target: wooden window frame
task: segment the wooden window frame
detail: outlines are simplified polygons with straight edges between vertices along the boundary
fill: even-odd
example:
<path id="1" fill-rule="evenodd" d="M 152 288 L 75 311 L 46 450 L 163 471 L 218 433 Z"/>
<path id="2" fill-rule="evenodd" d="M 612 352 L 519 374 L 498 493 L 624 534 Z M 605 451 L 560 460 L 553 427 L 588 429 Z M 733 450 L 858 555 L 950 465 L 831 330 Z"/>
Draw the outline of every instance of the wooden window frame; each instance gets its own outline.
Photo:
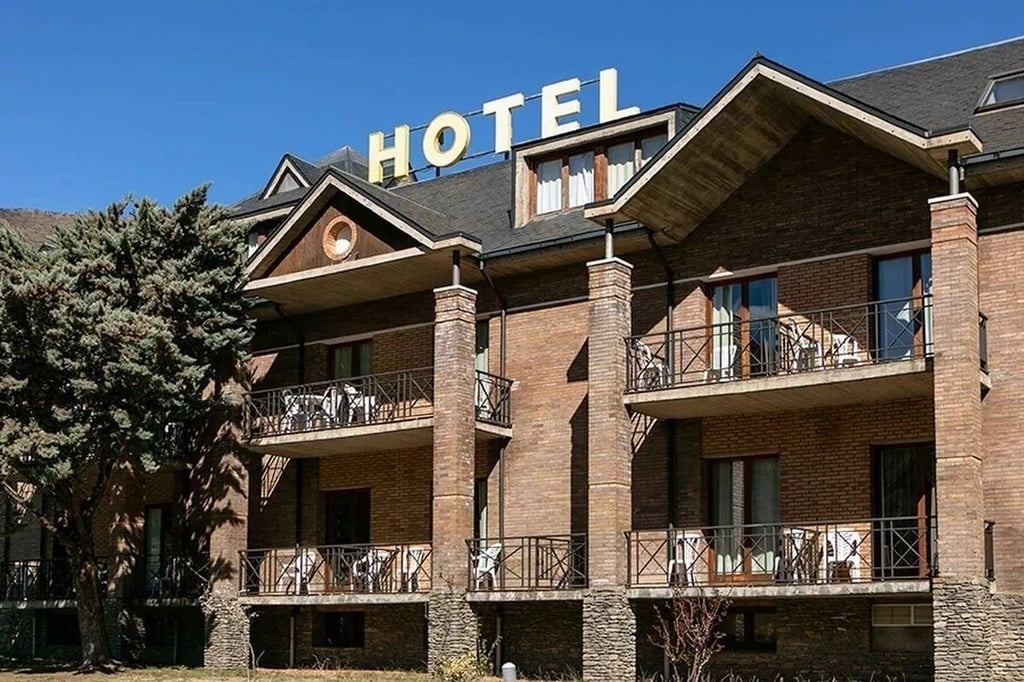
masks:
<path id="1" fill-rule="evenodd" d="M 934 467 L 936 446 L 934 441 L 915 441 L 906 443 L 875 444 L 871 446 L 871 495 L 872 515 L 876 518 L 882 518 L 880 491 L 883 453 L 888 450 L 897 449 L 909 449 L 915 451 L 915 459 L 916 475 L 919 488 L 915 493 L 918 497 L 917 512 L 918 523 L 917 528 L 918 535 L 919 577 L 926 577 L 931 564 L 931 555 L 929 543 L 933 541 L 929 520 L 936 511 L 929 506 L 936 485 Z M 928 479 L 928 457 L 932 459 L 932 489 L 920 489 L 920 485 Z M 881 550 L 880 543 L 873 542 L 874 552 Z M 874 555 L 871 562 L 878 564 L 880 557 Z"/>
<path id="2" fill-rule="evenodd" d="M 714 307 L 713 298 L 715 288 L 739 284 L 741 286 L 740 341 L 738 352 L 740 361 L 740 377 L 744 379 L 751 377 L 750 348 L 750 321 L 749 286 L 751 282 L 769 279 L 774 279 L 776 283 L 776 316 L 778 316 L 778 272 L 772 272 L 742 277 L 717 280 L 708 282 L 703 285 L 705 299 L 705 318 L 708 331 L 707 343 L 705 345 L 705 366 L 711 368 L 713 361 L 713 343 Z"/>
<path id="3" fill-rule="evenodd" d="M 370 367 L 369 374 L 374 374 L 373 359 L 375 351 L 374 346 L 374 340 L 372 336 L 353 340 L 328 346 L 328 371 L 331 380 L 345 380 L 357 378 L 365 375 L 357 373 L 351 377 L 341 377 L 337 376 L 336 365 L 336 356 L 340 350 L 345 347 L 351 347 L 353 350 L 353 367 L 358 367 L 361 363 L 362 350 L 361 349 L 368 346 L 370 350 Z"/>
<path id="4" fill-rule="evenodd" d="M 556 215 L 581 208 L 581 206 L 569 207 L 569 158 L 581 154 L 594 153 L 594 193 L 593 202 L 602 201 L 608 198 L 608 167 L 607 152 L 608 148 L 629 142 L 634 146 L 634 174 L 640 170 L 642 150 L 642 142 L 647 139 L 663 135 L 667 136 L 667 126 L 660 126 L 640 131 L 634 131 L 589 145 L 580 146 L 528 159 L 529 185 L 528 191 L 529 211 L 530 218 Z M 561 164 L 562 198 L 561 207 L 552 211 L 538 212 L 537 208 L 538 186 L 537 166 L 558 159 Z"/>
<path id="5" fill-rule="evenodd" d="M 778 643 L 778 632 L 776 628 L 774 641 L 770 644 L 758 645 L 755 641 L 755 618 L 757 614 L 772 615 L 777 616 L 777 608 L 772 606 L 753 605 L 749 606 L 735 606 L 730 608 L 722 622 L 723 630 L 728 616 L 734 616 L 740 612 L 744 617 L 744 636 L 742 642 L 729 642 L 729 633 L 725 633 L 723 640 L 723 649 L 727 651 L 754 652 L 772 652 L 777 651 Z"/>
<path id="6" fill-rule="evenodd" d="M 880 287 L 879 264 L 884 261 L 906 258 L 911 258 L 911 273 L 913 282 L 911 290 L 911 297 L 916 302 L 923 301 L 922 256 L 931 254 L 930 247 L 872 257 L 872 297 L 876 302 L 880 300 L 879 295 Z M 923 322 L 914 329 L 913 357 L 918 358 L 924 357 L 925 346 L 923 316 L 923 307 L 914 306 L 915 319 L 920 318 Z M 870 320 L 868 332 L 877 353 L 881 353 L 877 336 L 877 329 L 878 319 Z"/>

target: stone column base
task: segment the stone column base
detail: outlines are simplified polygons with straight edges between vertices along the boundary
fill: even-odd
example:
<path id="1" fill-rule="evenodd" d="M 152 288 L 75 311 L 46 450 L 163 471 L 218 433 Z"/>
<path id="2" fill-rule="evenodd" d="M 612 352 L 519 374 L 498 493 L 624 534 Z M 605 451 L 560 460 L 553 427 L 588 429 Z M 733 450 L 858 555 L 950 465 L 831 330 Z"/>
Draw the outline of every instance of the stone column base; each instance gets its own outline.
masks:
<path id="1" fill-rule="evenodd" d="M 219 593 L 215 592 L 207 595 L 200 600 L 206 628 L 206 640 L 204 648 L 204 667 L 216 669 L 241 669 L 248 668 L 250 661 L 250 624 L 248 614 L 235 595 L 228 592 Z"/>
<path id="2" fill-rule="evenodd" d="M 584 595 L 582 614 L 583 646 L 583 679 L 587 682 L 619 682 L 636 679 L 636 617 L 624 589 L 591 589 Z"/>
<path id="3" fill-rule="evenodd" d="M 990 615 L 992 598 L 988 582 L 951 578 L 939 577 L 935 579 L 933 585 L 933 626 L 935 682 L 960 682 L 967 679 L 980 682 L 991 680 L 990 654 L 991 636 Z"/>
<path id="4" fill-rule="evenodd" d="M 479 622 L 476 614 L 462 592 L 437 592 L 431 594 L 428 607 L 428 669 L 432 674 L 439 663 L 465 655 L 478 653 Z"/>

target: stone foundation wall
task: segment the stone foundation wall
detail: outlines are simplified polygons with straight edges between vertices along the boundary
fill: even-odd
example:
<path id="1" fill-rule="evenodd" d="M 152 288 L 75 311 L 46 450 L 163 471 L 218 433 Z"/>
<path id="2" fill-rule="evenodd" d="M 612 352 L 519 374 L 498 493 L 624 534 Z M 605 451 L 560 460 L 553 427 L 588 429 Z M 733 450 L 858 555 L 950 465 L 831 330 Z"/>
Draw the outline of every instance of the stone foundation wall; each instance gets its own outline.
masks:
<path id="1" fill-rule="evenodd" d="M 428 670 L 433 671 L 438 662 L 459 656 L 465 653 L 478 651 L 479 631 L 479 622 L 476 614 L 461 592 L 433 592 L 430 597 L 427 615 L 428 621 Z"/>
<path id="2" fill-rule="evenodd" d="M 618 682 L 634 678 L 636 664 L 636 617 L 632 605 L 626 597 L 624 590 L 611 589 L 589 590 L 584 598 L 582 608 L 582 653 L 584 677 L 588 682 Z"/>
<path id="3" fill-rule="evenodd" d="M 250 659 L 249 640 L 250 625 L 248 613 L 233 594 L 225 591 L 211 593 L 205 596 L 201 603 L 205 625 L 206 636 L 204 650 L 204 667 L 216 669 L 229 669 L 248 668 Z"/>
<path id="4" fill-rule="evenodd" d="M 992 679 L 999 681 L 1024 679 L 1024 595 L 1014 594 L 994 594 L 991 599 L 990 610 L 991 652 L 989 661 L 992 672 Z"/>

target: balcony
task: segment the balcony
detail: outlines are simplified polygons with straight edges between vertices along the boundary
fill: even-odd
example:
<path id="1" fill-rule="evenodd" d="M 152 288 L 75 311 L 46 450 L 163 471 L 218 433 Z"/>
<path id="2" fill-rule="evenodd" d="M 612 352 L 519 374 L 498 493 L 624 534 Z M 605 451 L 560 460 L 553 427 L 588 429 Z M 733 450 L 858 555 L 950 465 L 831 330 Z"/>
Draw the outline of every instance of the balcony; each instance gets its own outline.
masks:
<path id="1" fill-rule="evenodd" d="M 197 598 L 205 592 L 210 579 L 210 565 L 208 561 L 185 556 L 167 556 L 138 559 L 132 572 L 133 582 L 132 596 L 144 600 L 188 600 Z"/>
<path id="2" fill-rule="evenodd" d="M 585 534 L 468 539 L 469 599 L 473 601 L 506 601 L 528 599 L 569 599 L 581 596 L 580 590 L 587 586 L 587 547 Z"/>
<path id="3" fill-rule="evenodd" d="M 929 362 L 931 355 L 931 296 L 920 298 L 887 300 L 758 319 L 742 320 L 627 338 L 627 380 L 625 400 L 635 411 L 659 418 L 682 418 L 801 409 L 931 395 L 933 386 Z"/>
<path id="4" fill-rule="evenodd" d="M 251 604 L 379 603 L 425 601 L 431 588 L 431 543 L 412 544 L 372 544 L 254 549 L 240 552 L 239 589 L 242 600 Z"/>
<path id="5" fill-rule="evenodd" d="M 434 369 L 422 368 L 255 391 L 246 396 L 243 417 L 243 430 L 250 445 L 266 453 L 292 457 L 317 457 L 327 454 L 374 451 L 427 446 L 431 445 L 434 413 Z M 475 414 L 478 438 L 484 440 L 511 435 L 511 380 L 477 370 Z"/>
<path id="6" fill-rule="evenodd" d="M 42 559 L 40 560 L 23 560 L 0 563 L 0 601 L 32 601 L 71 600 L 75 599 L 74 575 L 70 559 Z M 101 567 L 101 580 L 106 583 L 105 562 Z"/>
<path id="7" fill-rule="evenodd" d="M 731 526 L 627 532 L 629 587 L 635 596 L 662 597 L 677 592 L 718 590 L 736 597 L 776 597 L 855 594 L 880 594 L 928 592 L 937 566 L 934 554 L 935 517 L 903 517 L 831 522 Z"/>

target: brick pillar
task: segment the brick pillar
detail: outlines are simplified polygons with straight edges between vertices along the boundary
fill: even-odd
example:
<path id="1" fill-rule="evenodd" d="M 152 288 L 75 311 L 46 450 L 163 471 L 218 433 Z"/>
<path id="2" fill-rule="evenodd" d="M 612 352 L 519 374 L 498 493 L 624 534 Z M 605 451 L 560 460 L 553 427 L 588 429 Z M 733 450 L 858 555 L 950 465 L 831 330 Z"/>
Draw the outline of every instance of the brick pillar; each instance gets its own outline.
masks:
<path id="1" fill-rule="evenodd" d="M 631 529 L 631 463 L 632 455 L 630 419 L 623 402 L 626 374 L 626 350 L 624 339 L 631 332 L 631 265 L 619 259 L 612 258 L 589 263 L 588 420 L 588 575 L 590 588 L 583 602 L 583 659 L 584 677 L 587 681 L 632 679 L 635 675 L 636 637 L 635 616 L 626 597 L 625 587 L 627 578 L 625 532 Z"/>
<path id="2" fill-rule="evenodd" d="M 247 549 L 248 491 L 248 469 L 242 455 L 232 451 L 212 453 L 196 467 L 192 505 L 199 504 L 206 527 L 209 555 L 211 564 L 209 590 L 200 600 L 206 626 L 204 661 L 206 667 L 220 669 L 245 668 L 249 665 L 249 616 L 239 601 L 239 552 Z"/>
<path id="3" fill-rule="evenodd" d="M 932 244 L 934 375 L 934 408 L 936 448 L 936 501 L 939 575 L 934 582 L 934 605 L 935 680 L 963 680 L 966 662 L 970 662 L 970 674 L 981 680 L 989 650 L 988 613 L 988 589 L 984 582 L 983 498 L 981 408 L 979 373 L 977 202 L 969 193 L 930 199 Z"/>
<path id="4" fill-rule="evenodd" d="M 432 592 L 428 609 L 428 666 L 432 671 L 438 662 L 477 650 L 477 623 L 475 615 L 465 598 L 468 581 L 468 555 L 466 541 L 472 536 L 475 451 L 475 417 L 474 412 L 476 291 L 460 285 L 435 289 L 434 368 L 433 491 L 432 514 Z"/>

